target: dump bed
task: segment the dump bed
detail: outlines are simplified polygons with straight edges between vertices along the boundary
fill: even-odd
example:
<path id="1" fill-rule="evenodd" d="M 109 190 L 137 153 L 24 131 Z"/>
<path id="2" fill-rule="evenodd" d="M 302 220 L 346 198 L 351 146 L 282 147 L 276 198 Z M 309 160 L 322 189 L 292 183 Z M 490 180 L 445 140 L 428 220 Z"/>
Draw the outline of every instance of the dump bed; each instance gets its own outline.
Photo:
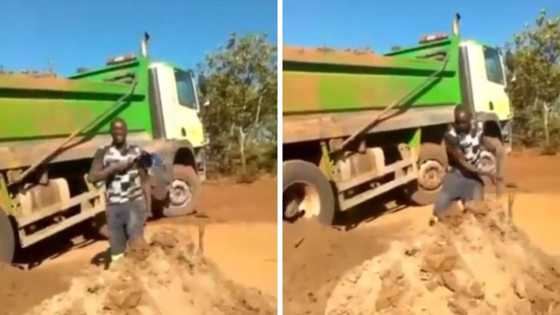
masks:
<path id="1" fill-rule="evenodd" d="M 452 35 L 448 38 L 391 53 L 384 56 L 365 51 L 288 47 L 284 47 L 283 62 L 283 112 L 285 116 L 312 113 L 326 113 L 381 109 L 397 101 L 415 88 L 420 86 L 436 74 L 437 79 L 431 81 L 403 105 L 417 108 L 441 106 L 449 106 L 461 103 L 461 94 L 459 76 L 459 36 Z"/>
<path id="2" fill-rule="evenodd" d="M 19 143 L 34 140 L 45 140 L 64 137 L 85 126 L 114 105 L 117 100 L 128 93 L 133 92 L 122 109 L 88 130 L 86 134 L 92 136 L 109 132 L 109 124 L 111 119 L 118 115 L 126 120 L 131 133 L 152 133 L 152 127 L 148 95 L 148 62 L 146 58 L 139 57 L 133 60 L 92 71 L 78 74 L 70 78 L 51 77 L 39 77 L 21 74 L 0 74 L 0 146 L 15 142 Z M 137 82 L 133 91 L 133 82 Z"/>

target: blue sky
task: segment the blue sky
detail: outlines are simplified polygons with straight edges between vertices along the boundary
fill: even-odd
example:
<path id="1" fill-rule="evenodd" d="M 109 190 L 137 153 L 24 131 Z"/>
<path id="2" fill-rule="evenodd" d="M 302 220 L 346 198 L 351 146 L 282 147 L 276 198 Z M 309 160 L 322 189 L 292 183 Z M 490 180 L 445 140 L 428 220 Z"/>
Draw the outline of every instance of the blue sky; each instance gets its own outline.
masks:
<path id="1" fill-rule="evenodd" d="M 98 0 L 94 1 L 80 0 L 67 1 L 59 0 L 42 0 L 34 1 L 2 0 L 0 19 L 0 65 L 9 70 L 46 70 L 50 62 L 56 72 L 66 75 L 73 74 L 78 67 L 93 67 L 103 65 L 108 57 L 131 52 L 138 53 L 140 40 L 144 31 L 148 31 L 151 36 L 150 54 L 153 58 L 172 62 L 186 68 L 193 67 L 203 59 L 205 55 L 225 43 L 230 33 L 244 34 L 257 32 L 268 34 L 270 41 L 276 44 L 277 12 L 277 5 L 275 0 L 183 0 L 164 1 Z"/>
<path id="2" fill-rule="evenodd" d="M 461 33 L 464 38 L 476 39 L 488 44 L 502 46 L 507 41 L 511 40 L 514 33 L 522 30 L 526 23 L 533 23 L 540 10 L 544 8 L 551 14 L 560 15 L 560 0 L 489 0 L 451 1 L 440 0 L 436 1 L 368 0 L 341 1 L 325 0 L 284 0 L 283 12 L 284 22 L 284 44 L 303 46 L 326 46 L 344 48 L 363 48 L 368 47 L 380 53 L 387 52 L 394 45 L 408 46 L 417 43 L 421 35 L 437 32 L 450 32 L 452 20 L 455 12 L 461 13 Z"/>

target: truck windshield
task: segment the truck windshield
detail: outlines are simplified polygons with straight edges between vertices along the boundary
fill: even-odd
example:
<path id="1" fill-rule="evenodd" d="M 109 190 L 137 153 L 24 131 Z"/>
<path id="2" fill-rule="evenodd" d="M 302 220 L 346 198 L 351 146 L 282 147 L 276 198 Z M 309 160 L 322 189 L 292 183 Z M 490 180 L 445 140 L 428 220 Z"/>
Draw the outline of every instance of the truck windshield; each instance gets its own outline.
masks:
<path id="1" fill-rule="evenodd" d="M 189 108 L 197 110 L 197 106 L 195 97 L 195 93 L 191 76 L 188 72 L 176 69 L 175 68 L 174 74 L 175 72 L 175 78 L 177 87 L 178 99 L 180 104 Z"/>
<path id="2" fill-rule="evenodd" d="M 487 75 L 487 79 L 492 82 L 504 85 L 504 80 L 502 68 L 501 61 L 499 53 L 497 49 L 488 47 L 484 47 L 484 52 L 485 66 Z"/>

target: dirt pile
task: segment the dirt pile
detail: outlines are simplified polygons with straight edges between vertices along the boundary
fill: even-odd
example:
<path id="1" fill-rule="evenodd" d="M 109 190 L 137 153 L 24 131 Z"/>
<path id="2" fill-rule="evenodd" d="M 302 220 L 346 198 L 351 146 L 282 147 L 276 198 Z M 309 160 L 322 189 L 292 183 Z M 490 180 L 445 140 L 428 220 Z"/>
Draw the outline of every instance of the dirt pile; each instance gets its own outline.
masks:
<path id="1" fill-rule="evenodd" d="M 531 244 L 527 237 L 510 223 L 509 217 L 497 202 L 471 204 L 464 213 L 454 212 L 409 243 L 393 242 L 387 252 L 363 263 L 344 275 L 333 291 L 327 303 L 325 315 L 379 314 L 560 314 L 560 262 L 548 256 Z"/>
<path id="2" fill-rule="evenodd" d="M 147 243 L 136 245 L 125 258 L 116 262 L 106 271 L 92 270 L 81 276 L 74 279 L 69 290 L 43 302 L 28 314 L 92 315 L 103 314 L 127 315 L 220 314 L 274 314 L 274 302 L 272 297 L 265 296 L 256 290 L 244 288 L 224 278 L 216 267 L 196 250 L 194 243 L 185 235 L 180 234 L 175 230 L 166 230 L 154 234 Z"/>

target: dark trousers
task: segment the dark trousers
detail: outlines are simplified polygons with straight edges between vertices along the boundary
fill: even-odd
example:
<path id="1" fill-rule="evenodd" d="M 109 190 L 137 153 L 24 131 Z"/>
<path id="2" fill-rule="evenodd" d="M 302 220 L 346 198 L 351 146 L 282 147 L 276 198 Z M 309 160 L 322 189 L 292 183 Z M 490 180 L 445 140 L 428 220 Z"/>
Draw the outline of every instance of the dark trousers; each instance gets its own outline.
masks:
<path id="1" fill-rule="evenodd" d="M 434 215 L 440 218 L 444 215 L 444 212 L 450 208 L 452 202 L 459 200 L 466 202 L 476 200 L 483 200 L 483 184 L 481 179 L 475 177 L 467 176 L 457 169 L 453 169 L 447 173 L 443 181 L 441 190 L 434 205 Z"/>
<path id="2" fill-rule="evenodd" d="M 145 199 L 139 198 L 135 200 L 123 203 L 108 204 L 106 212 L 111 255 L 118 255 L 123 253 L 127 247 L 127 243 L 131 243 L 143 237 L 144 225 L 147 215 Z"/>

